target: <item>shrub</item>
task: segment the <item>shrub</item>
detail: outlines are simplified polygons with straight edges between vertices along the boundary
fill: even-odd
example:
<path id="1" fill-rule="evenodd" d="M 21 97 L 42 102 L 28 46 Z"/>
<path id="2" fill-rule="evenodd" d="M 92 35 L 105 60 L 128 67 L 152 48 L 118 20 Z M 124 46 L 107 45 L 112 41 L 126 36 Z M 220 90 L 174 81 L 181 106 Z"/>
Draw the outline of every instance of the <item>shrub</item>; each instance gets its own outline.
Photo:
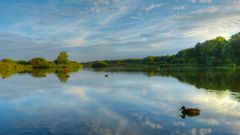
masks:
<path id="1" fill-rule="evenodd" d="M 98 68 L 107 67 L 108 65 L 108 63 L 103 61 L 98 61 L 94 63 L 93 62 L 92 67 Z"/>

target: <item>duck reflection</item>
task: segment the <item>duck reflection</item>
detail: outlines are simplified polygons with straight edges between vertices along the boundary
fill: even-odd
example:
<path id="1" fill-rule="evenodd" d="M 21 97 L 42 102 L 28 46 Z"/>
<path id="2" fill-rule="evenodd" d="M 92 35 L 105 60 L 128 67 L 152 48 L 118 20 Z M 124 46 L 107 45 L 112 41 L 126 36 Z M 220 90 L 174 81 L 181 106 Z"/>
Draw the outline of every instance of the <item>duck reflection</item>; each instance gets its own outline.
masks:
<path id="1" fill-rule="evenodd" d="M 183 106 L 178 110 L 181 110 L 181 113 L 183 114 L 179 115 L 179 116 L 184 119 L 185 117 L 186 119 L 186 116 L 190 117 L 194 117 L 200 115 L 200 109 L 196 108 L 187 108 L 184 106 Z"/>

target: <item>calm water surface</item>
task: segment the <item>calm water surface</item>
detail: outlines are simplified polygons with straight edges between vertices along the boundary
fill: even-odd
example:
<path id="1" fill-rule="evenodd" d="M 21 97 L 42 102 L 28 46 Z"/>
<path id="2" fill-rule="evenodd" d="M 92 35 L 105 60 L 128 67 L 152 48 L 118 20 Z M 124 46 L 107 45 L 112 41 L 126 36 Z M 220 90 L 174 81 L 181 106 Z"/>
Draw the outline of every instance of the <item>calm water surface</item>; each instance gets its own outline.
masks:
<path id="1" fill-rule="evenodd" d="M 0 80 L 0 134 L 21 134 L 25 135 L 32 134 L 53 134 L 59 135 L 63 134 L 104 135 L 180 135 L 184 134 L 189 135 L 219 135 L 224 134 L 235 135 L 240 134 L 240 106 L 239 99 L 240 84 L 238 83 L 240 75 L 236 73 L 231 74 L 220 72 L 204 72 L 192 74 L 179 72 L 170 73 L 134 72 L 120 72 L 108 73 L 110 77 L 103 77 L 107 72 L 99 72 L 84 70 L 70 75 L 67 82 L 63 83 L 53 74 L 49 74 L 44 78 L 35 78 L 28 74 L 20 74 L 12 76 L 9 78 Z M 201 110 L 200 115 L 192 117 L 187 116 L 183 119 L 179 110 L 183 105 L 187 108 L 198 108 Z"/>

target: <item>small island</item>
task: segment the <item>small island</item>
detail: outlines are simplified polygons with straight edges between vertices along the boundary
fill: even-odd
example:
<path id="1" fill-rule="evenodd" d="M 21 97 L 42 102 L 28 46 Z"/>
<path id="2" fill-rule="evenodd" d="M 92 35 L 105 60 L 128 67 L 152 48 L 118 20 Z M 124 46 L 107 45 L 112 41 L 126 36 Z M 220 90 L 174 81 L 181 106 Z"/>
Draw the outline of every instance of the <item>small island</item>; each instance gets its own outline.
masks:
<path id="1" fill-rule="evenodd" d="M 75 61 L 69 60 L 67 52 L 60 52 L 56 59 L 54 61 L 50 61 L 45 59 L 41 57 L 34 58 L 28 61 L 19 60 L 19 61 L 6 58 L 1 60 L 0 65 L 0 74 L 2 77 L 4 79 L 14 74 L 19 73 L 30 73 L 35 77 L 46 77 L 47 75 L 47 73 L 56 73 L 56 74 L 61 81 L 65 82 L 69 76 L 68 73 L 73 72 L 77 72 L 82 66 L 81 64 Z"/>

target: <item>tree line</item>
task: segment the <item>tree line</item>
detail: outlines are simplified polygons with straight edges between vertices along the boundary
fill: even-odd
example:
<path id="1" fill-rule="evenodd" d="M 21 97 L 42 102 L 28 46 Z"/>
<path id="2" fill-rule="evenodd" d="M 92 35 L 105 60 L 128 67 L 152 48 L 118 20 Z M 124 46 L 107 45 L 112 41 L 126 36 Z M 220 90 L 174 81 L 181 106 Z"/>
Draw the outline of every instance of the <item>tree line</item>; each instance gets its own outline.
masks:
<path id="1" fill-rule="evenodd" d="M 192 65 L 206 67 L 213 67 L 234 66 L 240 66 L 240 32 L 236 34 L 232 36 L 231 36 L 229 40 L 227 40 L 223 37 L 219 36 L 214 39 L 210 40 L 206 40 L 205 42 L 201 43 L 197 43 L 194 47 L 185 49 L 180 51 L 176 54 L 175 55 L 159 56 L 150 56 L 140 59 L 133 59 L 113 60 L 97 61 L 85 63 L 83 64 L 87 66 L 97 67 L 118 66 L 126 66 L 133 65 L 137 66 L 137 65 L 141 66 L 142 65 L 161 66 L 182 65 Z"/>

